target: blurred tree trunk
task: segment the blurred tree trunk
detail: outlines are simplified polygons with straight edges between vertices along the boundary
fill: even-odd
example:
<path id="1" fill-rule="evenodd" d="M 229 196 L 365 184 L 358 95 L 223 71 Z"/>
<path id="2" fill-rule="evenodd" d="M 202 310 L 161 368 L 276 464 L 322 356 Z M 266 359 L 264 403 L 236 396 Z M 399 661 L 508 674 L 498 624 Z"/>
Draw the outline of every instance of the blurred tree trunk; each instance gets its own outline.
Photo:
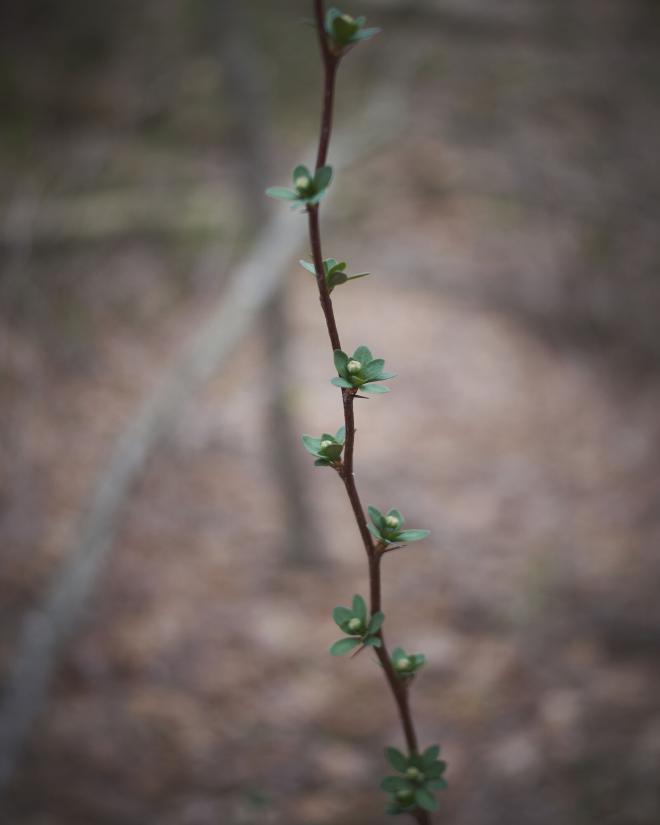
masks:
<path id="1" fill-rule="evenodd" d="M 301 469 L 301 444 L 290 410 L 288 341 L 290 336 L 285 295 L 285 287 L 276 290 L 261 316 L 260 325 L 264 338 L 266 358 L 265 367 L 269 398 L 266 445 L 276 486 L 281 496 L 285 525 L 285 557 L 293 564 L 319 564 L 325 556 L 323 540 L 318 529 Z M 218 10 L 219 18 L 221 61 L 225 74 L 225 87 L 234 117 L 234 130 L 237 155 L 240 159 L 244 195 L 252 231 L 266 221 L 267 203 L 264 195 L 265 183 L 271 176 L 268 112 L 264 84 L 267 70 L 261 54 L 255 46 L 246 17 L 245 5 L 229 2 L 217 4 L 214 0 L 210 8 Z"/>

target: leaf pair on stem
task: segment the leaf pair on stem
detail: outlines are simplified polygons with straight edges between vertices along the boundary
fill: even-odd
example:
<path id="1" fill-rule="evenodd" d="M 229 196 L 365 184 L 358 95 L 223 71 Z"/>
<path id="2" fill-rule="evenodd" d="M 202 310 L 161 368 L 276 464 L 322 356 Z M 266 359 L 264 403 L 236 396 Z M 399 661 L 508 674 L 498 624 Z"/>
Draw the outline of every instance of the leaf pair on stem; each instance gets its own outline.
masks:
<path id="1" fill-rule="evenodd" d="M 438 759 L 440 749 L 438 745 L 433 745 L 421 754 L 406 756 L 394 747 L 386 747 L 385 754 L 391 766 L 402 775 L 386 777 L 381 784 L 381 789 L 392 795 L 388 814 L 398 814 L 409 813 L 418 807 L 431 812 L 437 810 L 438 804 L 432 791 L 441 790 L 448 786 L 443 776 L 447 766 L 445 762 Z"/>
<path id="2" fill-rule="evenodd" d="M 269 197 L 292 202 L 292 207 L 306 207 L 316 204 L 323 198 L 332 178 L 332 167 L 327 165 L 319 168 L 313 175 L 305 165 L 298 165 L 293 172 L 293 189 L 282 187 L 270 187 L 265 191 Z"/>
<path id="3" fill-rule="evenodd" d="M 369 618 L 366 603 L 362 596 L 355 595 L 352 602 L 352 609 L 341 606 L 335 607 L 333 611 L 333 619 L 338 626 L 347 636 L 335 642 L 330 649 L 331 655 L 336 656 L 342 655 L 359 647 L 381 647 L 382 643 L 377 634 L 381 627 L 385 618 L 383 612 L 376 612 Z"/>
<path id="4" fill-rule="evenodd" d="M 347 262 L 339 262 L 333 258 L 323 260 L 325 282 L 330 294 L 335 287 L 343 284 L 347 282 L 365 277 L 370 274 L 368 272 L 349 275 L 345 272 Z M 305 260 L 300 260 L 299 263 L 308 271 L 316 276 L 316 270 L 313 263 Z"/>
<path id="5" fill-rule="evenodd" d="M 333 51 L 339 54 L 348 47 L 374 36 L 380 32 L 380 28 L 365 28 L 366 17 L 362 16 L 354 18 L 334 7 L 327 11 L 325 19 L 325 31 L 334 46 Z"/>
<path id="6" fill-rule="evenodd" d="M 331 383 L 342 388 L 359 390 L 370 393 L 379 394 L 389 392 L 389 388 L 373 382 L 386 380 L 395 377 L 395 373 L 383 372 L 384 359 L 374 359 L 370 350 L 363 345 L 357 348 L 351 357 L 341 350 L 334 350 L 334 362 L 339 376 L 331 379 Z"/>
<path id="7" fill-rule="evenodd" d="M 375 507 L 369 505 L 368 510 L 371 520 L 367 527 L 374 537 L 379 541 L 387 545 L 397 543 L 407 543 L 423 539 L 430 535 L 430 531 L 423 529 L 403 529 L 405 521 L 401 512 L 395 509 L 390 509 L 385 516 Z"/>
<path id="8" fill-rule="evenodd" d="M 308 435 L 303 435 L 302 439 L 305 449 L 316 458 L 315 466 L 339 466 L 342 452 L 344 447 L 345 439 L 345 426 L 340 427 L 335 436 L 324 432 L 319 439 Z"/>

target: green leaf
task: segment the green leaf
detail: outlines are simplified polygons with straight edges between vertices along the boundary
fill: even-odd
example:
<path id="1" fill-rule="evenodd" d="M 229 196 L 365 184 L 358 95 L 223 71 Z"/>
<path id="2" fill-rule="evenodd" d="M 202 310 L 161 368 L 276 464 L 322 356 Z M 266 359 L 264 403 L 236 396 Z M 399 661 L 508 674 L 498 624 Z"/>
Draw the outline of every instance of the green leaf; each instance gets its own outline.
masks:
<path id="1" fill-rule="evenodd" d="M 382 647 L 382 642 L 380 638 L 373 636 L 375 637 L 368 637 L 365 641 L 365 645 L 373 647 L 378 648 Z"/>
<path id="2" fill-rule="evenodd" d="M 378 384 L 369 383 L 363 385 L 360 389 L 365 392 L 373 394 L 382 394 L 390 392 L 390 388 L 386 386 Z"/>
<path id="3" fill-rule="evenodd" d="M 299 165 L 294 168 L 293 173 L 293 178 L 294 184 L 297 179 L 301 177 L 306 177 L 310 179 L 310 181 L 313 180 L 313 176 L 305 165 Z"/>
<path id="4" fill-rule="evenodd" d="M 331 379 L 331 383 L 336 386 L 343 388 L 352 389 L 353 385 L 349 381 L 342 377 L 335 377 Z"/>
<path id="5" fill-rule="evenodd" d="M 427 537 L 431 534 L 429 530 L 406 530 L 399 533 L 396 538 L 397 541 L 408 542 L 418 541 Z"/>
<path id="6" fill-rule="evenodd" d="M 360 594 L 356 594 L 353 599 L 352 606 L 353 610 L 353 614 L 362 621 L 365 626 L 367 622 L 367 608 L 366 603 L 364 599 Z"/>
<path id="7" fill-rule="evenodd" d="M 348 279 L 345 273 L 340 271 L 336 271 L 331 273 L 327 276 L 327 280 L 329 287 L 333 288 L 340 285 L 344 284 Z"/>
<path id="8" fill-rule="evenodd" d="M 436 811 L 438 807 L 437 799 L 424 788 L 418 788 L 415 792 L 415 800 L 418 806 L 430 812 Z"/>
<path id="9" fill-rule="evenodd" d="M 298 194 L 284 187 L 270 187 L 264 191 L 266 195 L 273 198 L 285 200 L 298 200 Z"/>
<path id="10" fill-rule="evenodd" d="M 334 259 L 330 259 L 334 262 L 330 268 L 331 271 L 342 271 L 346 269 L 347 263 L 348 262 L 338 262 Z"/>
<path id="11" fill-rule="evenodd" d="M 385 363 L 383 359 L 374 359 L 363 367 L 361 373 L 364 379 L 368 381 L 377 379 L 380 374 Z"/>
<path id="12" fill-rule="evenodd" d="M 347 277 L 347 280 L 350 281 L 368 276 L 371 273 L 367 272 L 363 272 L 365 273 L 360 273 L 353 275 Z"/>
<path id="13" fill-rule="evenodd" d="M 332 616 L 336 624 L 341 628 L 342 624 L 350 620 L 353 616 L 353 612 L 349 609 L 345 607 L 341 606 L 336 606 L 333 610 Z"/>
<path id="14" fill-rule="evenodd" d="M 315 438 L 309 435 L 302 435 L 302 441 L 305 448 L 309 453 L 317 457 L 319 454 L 321 439 Z"/>
<path id="15" fill-rule="evenodd" d="M 378 540 L 384 540 L 383 536 L 381 534 L 377 528 L 370 522 L 366 525 L 371 534 Z"/>
<path id="16" fill-rule="evenodd" d="M 325 24 L 327 33 L 330 34 L 332 33 L 332 25 L 335 18 L 341 16 L 341 11 L 334 6 L 327 11 Z"/>
<path id="17" fill-rule="evenodd" d="M 347 354 L 340 350 L 335 350 L 333 355 L 335 368 L 341 377 L 347 380 L 351 377 L 347 370 L 347 366 L 349 359 Z"/>
<path id="18" fill-rule="evenodd" d="M 325 196 L 326 190 L 324 189 L 309 197 L 303 198 L 304 203 L 312 205 L 318 203 Z"/>
<path id="19" fill-rule="evenodd" d="M 413 787 L 409 780 L 405 779 L 404 777 L 392 776 L 388 776 L 381 782 L 380 787 L 383 790 L 389 793 L 395 793 L 400 790 L 413 790 Z"/>
<path id="20" fill-rule="evenodd" d="M 382 29 L 374 27 L 369 28 L 362 28 L 356 32 L 353 36 L 353 40 L 366 40 L 371 38 L 376 35 L 382 31 Z"/>
<path id="21" fill-rule="evenodd" d="M 317 191 L 321 191 L 327 188 L 331 182 L 333 171 L 331 166 L 326 165 L 319 168 L 314 175 L 314 186 Z"/>
<path id="22" fill-rule="evenodd" d="M 316 270 L 313 262 L 309 262 L 301 259 L 299 262 L 301 266 L 311 273 L 316 276 Z"/>
<path id="23" fill-rule="evenodd" d="M 322 449 L 322 455 L 332 461 L 337 461 L 340 457 L 343 449 L 343 445 L 334 443 L 329 446 Z"/>
<path id="24" fill-rule="evenodd" d="M 430 779 L 440 778 L 445 771 L 447 767 L 447 763 L 441 760 L 426 767 L 424 771 L 427 777 Z"/>
<path id="25" fill-rule="evenodd" d="M 433 745 L 425 750 L 422 756 L 422 761 L 424 766 L 430 765 L 434 763 L 439 755 L 440 751 L 439 745 Z"/>
<path id="26" fill-rule="evenodd" d="M 330 462 L 325 459 L 321 458 L 319 458 L 314 462 L 314 466 L 319 467 L 321 467 L 330 466 Z"/>
<path id="27" fill-rule="evenodd" d="M 368 505 L 368 513 L 373 522 L 376 527 L 381 529 L 385 526 L 384 523 L 384 518 L 381 512 L 376 508 L 374 506 Z"/>
<path id="28" fill-rule="evenodd" d="M 396 374 L 390 372 L 382 371 L 372 380 L 387 380 L 396 377 Z"/>
<path id="29" fill-rule="evenodd" d="M 338 430 L 335 437 L 338 443 L 342 444 L 342 446 L 345 442 L 345 426 L 341 426 Z"/>
<path id="30" fill-rule="evenodd" d="M 361 640 L 356 638 L 344 638 L 335 642 L 330 649 L 330 654 L 334 656 L 340 656 L 354 649 L 362 644 Z"/>
<path id="31" fill-rule="evenodd" d="M 426 656 L 423 654 L 414 654 L 411 656 L 415 670 L 418 670 L 426 664 Z"/>
<path id="32" fill-rule="evenodd" d="M 373 357 L 370 350 L 366 346 L 362 345 L 356 349 L 354 353 L 353 358 L 358 361 L 362 364 L 363 368 L 373 360 Z"/>
<path id="33" fill-rule="evenodd" d="M 432 790 L 440 790 L 447 789 L 448 785 L 447 781 L 441 778 L 426 781 L 425 786 Z"/>
<path id="34" fill-rule="evenodd" d="M 394 769 L 401 772 L 405 772 L 408 766 L 408 758 L 399 750 L 393 747 L 387 747 L 385 750 L 385 756 Z"/>
<path id="35" fill-rule="evenodd" d="M 382 612 L 376 612 L 371 618 L 366 632 L 370 635 L 377 633 L 380 629 L 384 621 L 385 617 Z"/>
<path id="36" fill-rule="evenodd" d="M 345 45 L 349 43 L 354 35 L 359 30 L 354 20 L 352 21 L 347 21 L 341 16 L 335 18 L 332 23 L 332 35 L 336 42 L 341 45 Z"/>
<path id="37" fill-rule="evenodd" d="M 403 648 L 398 647 L 393 650 L 391 658 L 395 662 L 402 658 L 404 658 L 407 656 Z"/>

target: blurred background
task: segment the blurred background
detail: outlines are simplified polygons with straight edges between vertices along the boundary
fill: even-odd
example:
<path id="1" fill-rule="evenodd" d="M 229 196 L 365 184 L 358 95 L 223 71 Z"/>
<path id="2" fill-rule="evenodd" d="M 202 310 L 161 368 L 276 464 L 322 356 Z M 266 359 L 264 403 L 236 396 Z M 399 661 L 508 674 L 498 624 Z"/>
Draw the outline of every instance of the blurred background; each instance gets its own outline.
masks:
<path id="1" fill-rule="evenodd" d="M 394 707 L 373 661 L 330 659 L 326 649 L 337 637 L 330 611 L 367 587 L 363 553 L 341 485 L 330 470 L 314 470 L 298 439 L 341 425 L 332 361 L 312 278 L 296 262 L 308 254 L 303 217 L 261 197 L 267 184 L 286 184 L 293 164 L 313 161 L 321 77 L 309 2 L 201 0 L 5 0 L 0 7 L 0 509 L 0 675 L 0 821 L 13 825 L 373 825 L 384 821 L 382 746 L 402 744 Z M 430 661 L 414 687 L 413 705 L 424 745 L 440 742 L 450 767 L 437 821 L 462 825 L 656 825 L 660 820 L 660 170 L 660 5 L 651 0 L 352 0 L 341 7 L 385 31 L 347 57 L 341 69 L 332 162 L 342 166 L 322 215 L 325 253 L 371 275 L 333 293 L 345 350 L 366 343 L 397 374 L 390 397 L 358 402 L 357 478 L 365 503 L 403 509 L 411 527 L 431 527 L 431 538 L 385 558 L 383 591 L 391 644 L 426 653 Z"/>

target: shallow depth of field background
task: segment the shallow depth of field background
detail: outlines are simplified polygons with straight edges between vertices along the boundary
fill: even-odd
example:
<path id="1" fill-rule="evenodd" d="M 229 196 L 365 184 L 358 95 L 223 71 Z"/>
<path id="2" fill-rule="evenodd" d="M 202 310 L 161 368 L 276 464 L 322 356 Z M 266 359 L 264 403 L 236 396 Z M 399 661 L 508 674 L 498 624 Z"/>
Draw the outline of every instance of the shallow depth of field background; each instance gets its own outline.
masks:
<path id="1" fill-rule="evenodd" d="M 335 307 L 346 349 L 365 343 L 396 373 L 391 395 L 358 402 L 357 478 L 366 503 L 403 509 L 412 527 L 431 527 L 433 537 L 385 559 L 384 596 L 389 642 L 425 652 L 430 662 L 414 687 L 413 705 L 424 745 L 440 742 L 451 767 L 437 822 L 458 825 L 656 825 L 660 819 L 660 319 L 659 164 L 660 10 L 655 0 L 366 0 L 344 5 L 385 32 L 347 57 L 340 73 L 336 126 L 348 138 L 369 127 L 373 101 L 384 103 L 389 119 L 335 179 L 333 197 L 322 211 L 325 252 L 372 276 L 336 290 Z M 145 463 L 116 524 L 117 534 L 86 609 L 60 656 L 57 674 L 0 808 L 6 825 L 375 825 L 385 821 L 382 747 L 402 743 L 393 705 L 370 655 L 331 660 L 326 649 L 337 636 L 329 611 L 367 588 L 363 553 L 340 483 L 330 470 L 314 470 L 297 437 L 339 427 L 339 397 L 313 280 L 295 261 L 308 253 L 303 243 L 283 276 L 280 303 L 252 321 L 240 343 L 202 390 L 191 393 Z M 23 619 L 37 609 L 79 537 L 79 525 L 118 438 L 190 339 L 214 311 L 264 225 L 287 206 L 259 200 L 260 189 L 287 182 L 292 165 L 311 160 L 319 113 L 320 69 L 307 1 L 130 0 L 8 0 L 0 12 L 0 509 L 0 672 L 5 679 L 15 660 Z M 309 514 L 299 530 L 291 521 L 302 497 Z"/>

